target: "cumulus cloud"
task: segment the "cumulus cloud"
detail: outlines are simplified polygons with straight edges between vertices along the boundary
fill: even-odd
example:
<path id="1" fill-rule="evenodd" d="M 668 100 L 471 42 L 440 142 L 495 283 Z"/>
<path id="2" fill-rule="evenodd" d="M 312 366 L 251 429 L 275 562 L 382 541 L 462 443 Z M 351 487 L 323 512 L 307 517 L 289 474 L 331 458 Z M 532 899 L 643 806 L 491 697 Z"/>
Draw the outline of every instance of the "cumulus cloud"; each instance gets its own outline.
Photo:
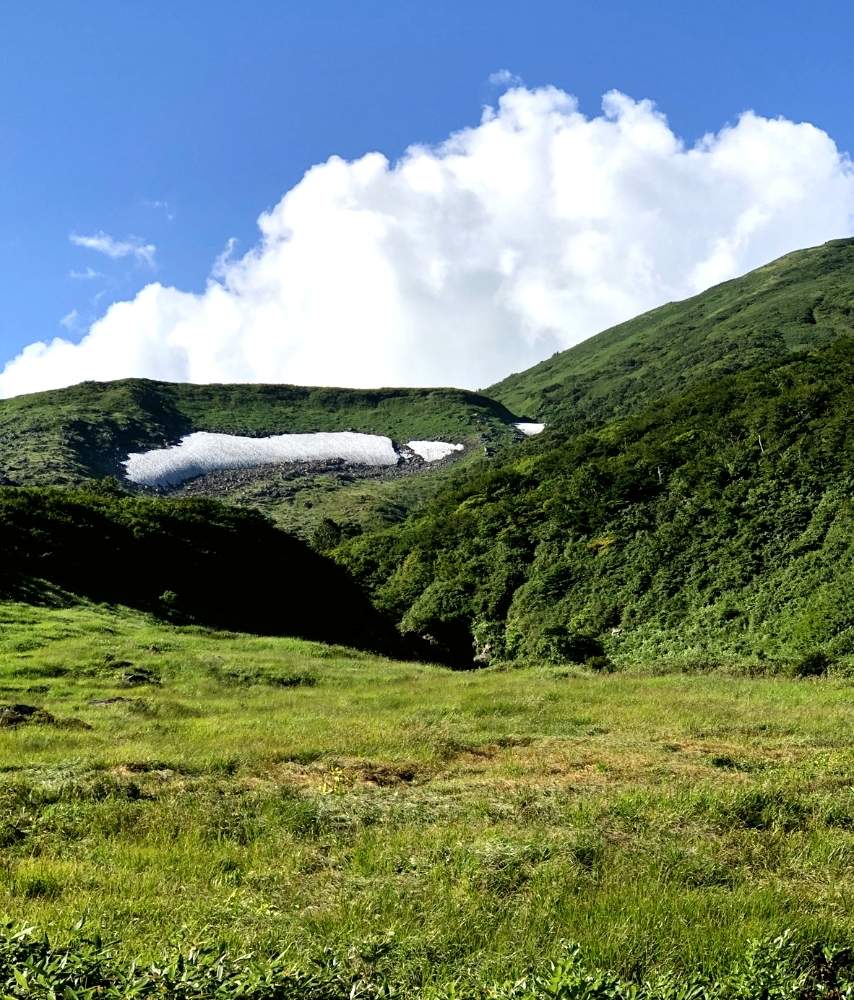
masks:
<path id="1" fill-rule="evenodd" d="M 156 250 L 156 246 L 133 236 L 124 240 L 118 240 L 103 231 L 90 235 L 70 234 L 69 239 L 74 245 L 101 253 L 113 259 L 132 257 L 153 267 Z"/>
<path id="2" fill-rule="evenodd" d="M 61 338 L 29 345 L 0 373 L 0 396 L 94 379 L 141 376 L 187 381 L 276 381 L 350 386 L 451 384 L 480 387 L 666 300 L 680 299 L 794 249 L 850 234 L 854 212 L 854 168 L 826 133 L 813 126 L 749 113 L 691 146 L 681 141 L 652 103 L 610 92 L 597 116 L 585 117 L 572 96 L 552 87 L 531 90 L 519 87 L 507 91 L 479 122 L 434 147 L 412 146 L 397 163 L 374 151 L 350 163 L 336 156 L 312 168 L 259 222 L 260 242 L 242 256 L 222 253 L 204 292 L 193 294 L 152 282 L 129 301 L 113 304 L 78 344 Z"/>

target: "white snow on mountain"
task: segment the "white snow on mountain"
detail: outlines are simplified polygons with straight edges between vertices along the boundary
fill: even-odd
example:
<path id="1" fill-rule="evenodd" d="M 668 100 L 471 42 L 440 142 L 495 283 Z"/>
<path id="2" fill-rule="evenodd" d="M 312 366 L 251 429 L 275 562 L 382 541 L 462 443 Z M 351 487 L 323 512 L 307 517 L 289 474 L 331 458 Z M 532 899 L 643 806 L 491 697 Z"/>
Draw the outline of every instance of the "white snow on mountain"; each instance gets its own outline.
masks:
<path id="1" fill-rule="evenodd" d="M 128 480 L 139 485 L 154 487 L 176 486 L 185 481 L 217 470 L 254 467 L 266 464 L 339 460 L 352 464 L 375 466 L 393 466 L 398 463 L 399 455 L 389 437 L 353 432 L 326 432 L 279 435 L 257 438 L 206 432 L 196 432 L 184 437 L 177 445 L 129 455 L 124 463 Z M 429 441 L 412 441 L 407 446 L 426 461 L 434 461 L 462 449 L 463 445 Z"/>
<path id="2" fill-rule="evenodd" d="M 463 450 L 464 446 L 461 444 L 455 444 L 438 441 L 409 441 L 406 446 L 425 461 L 430 462 L 440 460 L 455 452 Z"/>
<path id="3" fill-rule="evenodd" d="M 526 436 L 532 436 L 540 433 L 545 429 L 545 424 L 541 423 L 519 422 L 513 425 Z"/>

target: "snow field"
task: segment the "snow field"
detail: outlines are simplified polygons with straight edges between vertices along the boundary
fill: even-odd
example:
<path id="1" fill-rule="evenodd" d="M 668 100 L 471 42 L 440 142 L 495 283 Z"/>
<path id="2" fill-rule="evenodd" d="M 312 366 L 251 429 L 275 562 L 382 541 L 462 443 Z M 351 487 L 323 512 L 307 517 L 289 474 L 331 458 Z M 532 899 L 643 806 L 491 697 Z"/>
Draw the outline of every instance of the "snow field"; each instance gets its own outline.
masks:
<path id="1" fill-rule="evenodd" d="M 455 452 L 463 450 L 464 446 L 461 444 L 454 444 L 438 441 L 409 441 L 406 446 L 425 461 L 430 462 L 440 460 Z"/>
<path id="2" fill-rule="evenodd" d="M 376 466 L 395 466 L 400 457 L 389 437 L 352 432 L 324 432 L 301 434 L 287 434 L 256 438 L 206 432 L 196 432 L 186 436 L 176 445 L 166 448 L 130 454 L 124 463 L 128 480 L 139 485 L 154 487 L 176 486 L 189 479 L 218 470 L 255 467 L 267 464 L 340 460 L 353 464 Z M 428 441 L 412 441 L 406 446 L 427 462 L 435 461 L 463 448 L 462 444 Z"/>

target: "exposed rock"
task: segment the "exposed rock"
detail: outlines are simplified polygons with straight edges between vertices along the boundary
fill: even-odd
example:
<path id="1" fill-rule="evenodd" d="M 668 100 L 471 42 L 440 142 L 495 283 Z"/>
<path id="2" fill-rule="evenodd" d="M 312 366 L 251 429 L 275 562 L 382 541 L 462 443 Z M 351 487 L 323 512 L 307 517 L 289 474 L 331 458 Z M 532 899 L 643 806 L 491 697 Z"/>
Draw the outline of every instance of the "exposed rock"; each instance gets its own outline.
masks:
<path id="1" fill-rule="evenodd" d="M 181 495 L 226 496 L 238 490 L 253 489 L 253 499 L 279 502 L 293 499 L 306 485 L 306 478 L 312 481 L 317 477 L 335 477 L 339 486 L 365 479 L 397 479 L 444 467 L 459 459 L 466 452 L 455 452 L 443 459 L 427 462 L 406 446 L 399 446 L 400 460 L 394 466 L 379 466 L 352 464 L 340 459 L 312 462 L 277 463 L 247 468 L 222 469 L 188 480 L 177 486 L 156 488 L 136 487 L 140 491 Z"/>
<path id="2" fill-rule="evenodd" d="M 475 642 L 475 654 L 472 662 L 481 666 L 488 666 L 492 658 L 492 643 L 488 641 L 482 644 Z"/>

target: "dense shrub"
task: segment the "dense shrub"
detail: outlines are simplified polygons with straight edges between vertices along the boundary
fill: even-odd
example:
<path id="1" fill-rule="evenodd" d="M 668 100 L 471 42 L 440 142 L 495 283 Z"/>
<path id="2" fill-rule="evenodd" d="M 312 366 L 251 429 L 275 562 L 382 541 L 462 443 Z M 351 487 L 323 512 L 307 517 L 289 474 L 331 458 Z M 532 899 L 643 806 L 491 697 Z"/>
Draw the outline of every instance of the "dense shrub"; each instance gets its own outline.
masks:
<path id="1" fill-rule="evenodd" d="M 134 606 L 179 621 L 271 634 L 286 634 L 388 650 L 396 648 L 395 632 L 374 610 L 344 569 L 278 529 L 257 512 L 229 507 L 208 499 L 171 500 L 126 494 L 110 483 L 78 489 L 1 487 L 0 492 L 0 596 L 38 597 L 39 586 L 32 581 L 44 581 L 90 599 Z"/>
<path id="2" fill-rule="evenodd" d="M 656 404 L 645 412 L 591 430 L 560 422 L 528 442 L 461 470 L 424 509 L 401 526 L 341 543 L 335 554 L 407 632 L 430 637 L 463 662 L 488 647 L 493 658 L 577 662 L 603 655 L 655 662 L 670 659 L 798 662 L 801 675 L 822 674 L 832 660 L 854 655 L 854 519 L 854 448 L 850 434 L 854 339 L 843 337 L 830 345 L 765 366 L 712 380 Z"/>
<path id="3" fill-rule="evenodd" d="M 169 956 L 151 965 L 122 962 L 115 946 L 80 933 L 67 945 L 57 945 L 44 935 L 7 926 L 0 936 L 0 989 L 8 1000 L 86 1000 L 137 997 L 267 1000 L 350 1000 L 422 998 L 432 1000 L 763 1000 L 813 1000 L 818 997 L 845 999 L 854 995 L 854 956 L 848 951 L 797 942 L 789 932 L 771 940 L 749 943 L 742 958 L 727 973 L 717 977 L 680 970 L 631 983 L 608 971 L 591 968 L 575 946 L 564 945 L 562 957 L 507 983 L 455 982 L 425 988 L 390 981 L 363 959 L 357 963 L 326 954 L 308 970 L 299 970 L 286 956 L 228 955 L 212 944 Z"/>

